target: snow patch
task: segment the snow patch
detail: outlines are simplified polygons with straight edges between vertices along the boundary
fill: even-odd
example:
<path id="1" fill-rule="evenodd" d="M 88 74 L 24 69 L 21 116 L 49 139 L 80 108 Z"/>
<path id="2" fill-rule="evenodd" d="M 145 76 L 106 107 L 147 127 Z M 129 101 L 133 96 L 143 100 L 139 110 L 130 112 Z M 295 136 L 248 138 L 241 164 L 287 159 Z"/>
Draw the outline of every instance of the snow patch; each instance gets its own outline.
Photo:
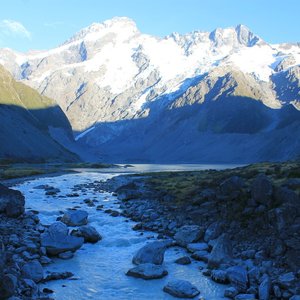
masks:
<path id="1" fill-rule="evenodd" d="M 83 137 L 88 133 L 95 129 L 95 126 L 93 126 L 91 127 L 78 135 L 75 137 L 75 141 L 77 141 Z"/>

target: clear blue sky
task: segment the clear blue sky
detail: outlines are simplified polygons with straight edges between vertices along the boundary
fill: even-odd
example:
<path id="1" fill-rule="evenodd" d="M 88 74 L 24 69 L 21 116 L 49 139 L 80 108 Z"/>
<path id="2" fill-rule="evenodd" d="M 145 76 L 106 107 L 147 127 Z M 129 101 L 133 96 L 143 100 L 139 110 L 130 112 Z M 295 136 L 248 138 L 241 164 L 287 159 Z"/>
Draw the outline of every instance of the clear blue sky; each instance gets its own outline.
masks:
<path id="1" fill-rule="evenodd" d="M 126 16 L 132 18 L 143 33 L 164 36 L 174 32 L 184 33 L 197 30 L 211 31 L 218 27 L 227 27 L 242 24 L 246 25 L 254 32 L 270 43 L 291 42 L 300 42 L 300 0 L 183 0 L 76 0 L 7 0 L 1 1 L 0 12 L 0 47 L 8 47 L 21 51 L 26 51 L 30 49 L 47 49 L 52 48 L 62 43 L 80 29 L 89 25 L 94 22 L 101 22 L 116 16 Z"/>

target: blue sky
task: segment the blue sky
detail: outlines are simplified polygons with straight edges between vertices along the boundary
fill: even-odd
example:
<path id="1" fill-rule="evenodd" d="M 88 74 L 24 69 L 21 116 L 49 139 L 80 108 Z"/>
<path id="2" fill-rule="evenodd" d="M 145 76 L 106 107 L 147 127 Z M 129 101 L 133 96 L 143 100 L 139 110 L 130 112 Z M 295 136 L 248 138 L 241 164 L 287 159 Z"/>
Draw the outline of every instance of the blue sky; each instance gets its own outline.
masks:
<path id="1" fill-rule="evenodd" d="M 196 30 L 211 31 L 218 27 L 227 27 L 242 24 L 246 25 L 254 32 L 270 43 L 291 42 L 300 42 L 300 20 L 299 16 L 300 6 L 299 0 L 211 0 L 101 0 L 7 0 L 1 2 L 0 17 L 0 47 L 8 47 L 21 51 L 26 51 L 32 49 L 47 49 L 52 48 L 62 43 L 80 29 L 89 25 L 94 22 L 101 22 L 116 16 L 125 16 L 133 18 L 141 32 L 160 36 L 164 36 L 174 32 L 184 33 Z"/>

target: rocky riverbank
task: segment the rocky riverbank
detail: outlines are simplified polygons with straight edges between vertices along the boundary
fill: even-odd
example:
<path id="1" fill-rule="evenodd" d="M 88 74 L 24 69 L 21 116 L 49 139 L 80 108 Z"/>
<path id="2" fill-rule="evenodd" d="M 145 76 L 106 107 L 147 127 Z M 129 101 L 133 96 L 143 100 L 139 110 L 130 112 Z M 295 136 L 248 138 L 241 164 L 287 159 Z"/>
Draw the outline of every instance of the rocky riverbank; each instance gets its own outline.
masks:
<path id="1" fill-rule="evenodd" d="M 188 249 L 190 256 L 182 260 L 196 259 L 206 262 L 208 267 L 201 272 L 217 282 L 231 285 L 224 291 L 227 297 L 237 299 L 300 299 L 300 201 L 299 197 L 300 187 L 300 163 L 282 163 L 280 164 L 259 164 L 231 170 L 217 171 L 210 170 L 200 172 L 158 173 L 115 177 L 104 183 L 96 183 L 97 188 L 115 192 L 121 201 L 120 205 L 124 215 L 137 222 L 134 230 L 150 230 L 158 232 L 160 237 L 172 237 L 178 245 Z"/>
<path id="2" fill-rule="evenodd" d="M 52 257 L 56 256 L 62 259 L 69 259 L 73 257 L 75 251 L 79 249 L 85 242 L 95 243 L 101 239 L 101 235 L 91 226 L 87 225 L 88 221 L 88 214 L 82 210 L 73 210 L 67 211 L 59 218 L 62 222 L 58 221 L 48 226 L 41 224 L 38 215 L 39 211 L 25 211 L 24 207 L 25 203 L 24 196 L 19 191 L 8 188 L 0 184 L 0 295 L 0 299 L 4 299 L 17 300 L 21 299 L 28 300 L 32 299 L 47 300 L 53 299 L 49 296 L 54 292 L 46 287 L 41 290 L 39 283 L 44 283 L 52 280 L 65 279 L 72 277 L 72 273 L 67 271 L 63 272 L 45 272 L 43 266 L 52 263 Z M 60 191 L 50 186 L 38 186 L 35 188 L 45 190 L 45 195 L 56 195 Z M 67 226 L 78 228 L 71 231 Z"/>

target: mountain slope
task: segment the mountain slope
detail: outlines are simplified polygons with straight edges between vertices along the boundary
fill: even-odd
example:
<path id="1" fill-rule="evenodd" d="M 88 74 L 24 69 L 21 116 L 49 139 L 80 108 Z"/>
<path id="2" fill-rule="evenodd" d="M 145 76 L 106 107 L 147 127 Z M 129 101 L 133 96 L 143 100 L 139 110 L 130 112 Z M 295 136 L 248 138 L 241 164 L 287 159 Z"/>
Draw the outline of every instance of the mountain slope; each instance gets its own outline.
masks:
<path id="1" fill-rule="evenodd" d="M 20 160 L 40 161 L 41 160 L 70 160 L 68 161 L 78 160 L 77 156 L 66 149 L 53 138 L 50 133 L 51 130 L 60 130 L 68 139 L 72 140 L 72 134 L 71 127 L 66 117 L 60 108 L 50 99 L 44 96 L 39 95 L 35 90 L 21 83 L 15 81 L 9 73 L 0 65 L 0 119 L 1 123 L 0 134 L 1 143 L 0 152 L 0 158 L 6 158 Z"/>
<path id="2" fill-rule="evenodd" d="M 13 73 L 14 77 L 35 88 L 44 95 L 56 99 L 69 119 L 80 143 L 94 149 L 95 153 L 107 157 L 128 160 L 134 158 L 133 153 L 142 160 L 163 162 L 172 158 L 170 154 L 162 155 L 165 149 L 176 145 L 176 153 L 173 160 L 190 157 L 189 161 L 218 160 L 218 151 L 210 152 L 210 143 L 232 149 L 230 145 L 235 145 L 239 139 L 244 145 L 246 140 L 253 152 L 243 158 L 243 162 L 258 159 L 283 159 L 297 156 L 297 140 L 292 138 L 293 132 L 275 127 L 276 120 L 285 114 L 285 107 L 292 107 L 287 109 L 287 115 L 297 116 L 300 105 L 300 44 L 290 44 L 270 45 L 242 25 L 223 29 L 219 28 L 211 32 L 196 31 L 183 35 L 176 33 L 160 38 L 141 33 L 132 20 L 122 17 L 95 24 L 81 30 L 62 45 L 52 50 L 24 54 L 15 52 L 9 49 L 0 49 L 0 61 Z M 269 144 L 280 135 L 290 137 L 285 145 L 286 152 L 276 155 L 268 150 Z M 242 148 L 237 147 L 229 151 L 226 161 L 238 160 L 238 151 L 245 153 Z M 188 137 L 189 148 L 178 145 L 174 139 L 180 134 Z M 285 122 L 288 126 L 293 124 L 294 117 L 286 116 Z M 163 140 L 168 141 L 168 145 L 161 144 L 156 137 L 161 136 Z M 260 142 L 262 149 L 259 153 L 253 145 Z M 228 107 L 227 98 L 238 100 Z M 228 112 L 226 116 L 221 113 L 223 105 Z M 143 129 L 147 134 L 148 138 L 141 138 Z M 257 123 L 249 132 L 253 119 Z M 258 116 L 265 117 L 267 114 L 267 119 L 258 121 Z M 131 145 L 125 143 L 128 138 L 132 139 Z M 190 149 L 194 149 L 195 155 L 189 154 Z M 246 133 L 251 136 L 234 136 Z M 213 122 L 210 118 L 210 114 L 215 115 Z M 224 139 L 224 133 L 231 135 Z M 240 129 L 239 120 L 244 124 Z M 212 127 L 221 129 L 214 132 Z M 197 130 L 190 132 L 198 124 Z M 233 120 L 227 123 L 227 117 Z"/>

